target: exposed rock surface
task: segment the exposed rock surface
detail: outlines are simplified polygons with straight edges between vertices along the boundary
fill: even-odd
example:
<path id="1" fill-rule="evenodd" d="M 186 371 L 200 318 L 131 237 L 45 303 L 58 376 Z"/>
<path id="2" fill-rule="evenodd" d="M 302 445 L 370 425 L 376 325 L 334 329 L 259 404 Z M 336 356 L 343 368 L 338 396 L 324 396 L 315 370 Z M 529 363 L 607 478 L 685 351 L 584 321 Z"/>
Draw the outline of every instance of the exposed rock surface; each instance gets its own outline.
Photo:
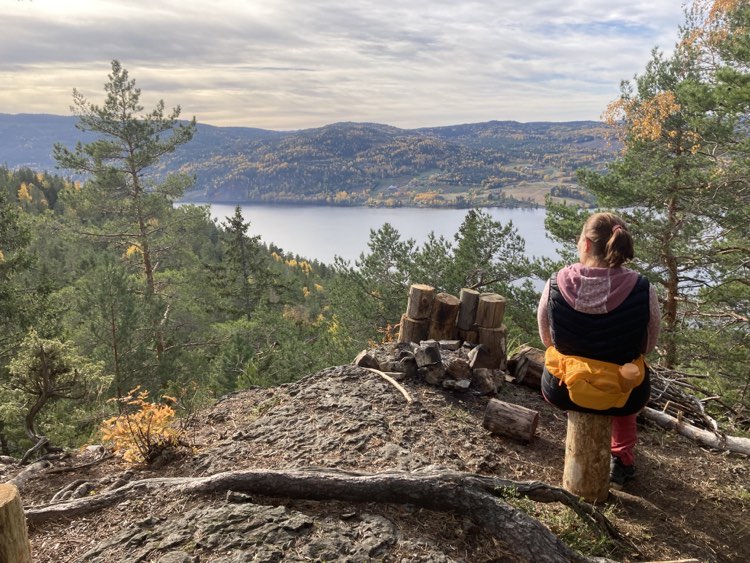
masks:
<path id="1" fill-rule="evenodd" d="M 565 415 L 548 406 L 536 392 L 524 386 L 501 385 L 495 397 L 540 411 L 537 434 L 529 445 L 491 434 L 480 425 L 493 390 L 492 375 L 482 371 L 483 386 L 453 391 L 429 384 L 417 373 L 399 380 L 413 400 L 410 404 L 392 384 L 375 373 L 356 366 L 337 366 L 309 376 L 295 383 L 270 389 L 252 389 L 228 396 L 195 417 L 189 433 L 195 450 L 176 459 L 165 459 L 160 469 L 128 468 L 115 457 L 102 458 L 102 451 L 91 449 L 71 457 L 39 462 L 36 472 L 0 464 L 0 481 L 18 476 L 25 505 L 48 504 L 55 494 L 74 496 L 115 489 L 131 481 L 164 476 L 204 476 L 241 469 L 286 469 L 316 467 L 376 473 L 397 470 L 417 472 L 442 468 L 519 480 L 539 480 L 559 485 L 564 454 Z M 30 530 L 36 561 L 156 562 L 167 563 L 222 561 L 507 561 L 505 547 L 470 520 L 416 508 L 408 503 L 393 505 L 282 500 L 251 496 L 234 491 L 218 496 L 178 496 L 166 490 L 125 501 L 83 518 L 39 524 Z M 738 514 L 747 507 L 741 494 L 701 496 L 709 475 L 737 491 L 747 490 L 748 460 L 741 458 L 722 458 L 662 432 L 642 429 L 638 468 L 643 477 L 628 494 L 612 497 L 615 522 L 641 549 L 617 554 L 624 560 L 696 558 L 708 561 L 732 561 L 741 555 L 747 532 L 716 524 L 718 514 Z M 691 522 L 678 525 L 676 519 L 690 511 Z"/>

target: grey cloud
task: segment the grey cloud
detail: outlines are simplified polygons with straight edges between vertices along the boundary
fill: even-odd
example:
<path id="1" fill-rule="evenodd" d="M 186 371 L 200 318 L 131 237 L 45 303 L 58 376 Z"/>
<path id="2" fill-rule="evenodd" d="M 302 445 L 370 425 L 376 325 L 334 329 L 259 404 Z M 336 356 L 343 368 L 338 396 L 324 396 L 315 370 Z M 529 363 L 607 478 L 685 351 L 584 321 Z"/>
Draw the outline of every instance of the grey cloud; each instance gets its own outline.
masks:
<path id="1" fill-rule="evenodd" d="M 166 104 L 180 103 L 186 113 L 195 113 L 201 121 L 240 125 L 293 128 L 351 117 L 411 126 L 470 119 L 512 119 L 538 111 L 538 118 L 547 120 L 556 115 L 595 118 L 617 91 L 619 82 L 643 68 L 655 43 L 667 48 L 676 37 L 681 15 L 677 6 L 638 0 L 625 4 L 602 0 L 450 1 L 340 0 L 271 0 L 200 2 L 187 0 L 110 2 L 105 13 L 44 18 L 44 0 L 37 1 L 32 11 L 0 4 L 5 31 L 0 37 L 0 80 L 25 87 L 0 93 L 0 106 L 15 111 L 25 106 L 68 109 L 70 90 L 75 86 L 96 96 L 106 78 L 110 58 L 120 59 L 146 94 L 165 98 Z"/>

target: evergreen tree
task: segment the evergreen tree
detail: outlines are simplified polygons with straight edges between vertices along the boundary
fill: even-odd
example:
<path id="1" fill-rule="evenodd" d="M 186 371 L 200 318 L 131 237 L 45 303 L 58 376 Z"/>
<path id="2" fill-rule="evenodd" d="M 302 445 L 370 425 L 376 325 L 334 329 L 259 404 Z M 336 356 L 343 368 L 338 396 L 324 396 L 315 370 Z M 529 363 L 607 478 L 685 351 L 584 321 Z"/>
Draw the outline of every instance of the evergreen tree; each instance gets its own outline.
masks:
<path id="1" fill-rule="evenodd" d="M 35 331 L 31 331 L 23 341 L 18 353 L 9 365 L 10 377 L 5 386 L 6 390 L 16 393 L 17 397 L 25 402 L 24 426 L 28 437 L 34 445 L 27 453 L 24 459 L 41 449 L 51 452 L 53 448 L 47 436 L 41 434 L 35 422 L 49 402 L 65 399 L 80 400 L 87 397 L 99 395 L 109 383 L 108 378 L 103 376 L 100 365 L 89 362 L 78 354 L 70 343 L 40 338 Z"/>
<path id="2" fill-rule="evenodd" d="M 228 283 L 221 285 L 228 298 L 236 303 L 232 308 L 241 312 L 248 320 L 263 296 L 266 295 L 271 285 L 271 274 L 267 251 L 260 243 L 260 236 L 248 237 L 247 232 L 251 223 L 244 220 L 240 206 L 236 206 L 234 215 L 226 220 L 222 225 L 226 234 L 224 238 L 224 271 Z"/>
<path id="3" fill-rule="evenodd" d="M 87 174 L 89 178 L 77 201 L 79 213 L 85 215 L 87 209 L 93 211 L 94 225 L 86 232 L 104 237 L 129 256 L 137 256 L 143 278 L 145 303 L 151 316 L 156 357 L 160 360 L 165 348 L 164 324 L 169 305 L 160 299 L 155 272 L 164 249 L 159 244 L 174 201 L 182 194 L 189 181 L 185 176 L 171 176 L 159 183 L 155 179 L 158 165 L 164 157 L 192 139 L 196 127 L 194 119 L 187 123 L 178 122 L 180 106 L 165 114 L 163 101 L 159 101 L 154 109 L 146 114 L 140 102 L 141 91 L 128 76 L 128 72 L 116 60 L 111 63 L 112 71 L 105 86 L 106 98 L 102 106 L 91 103 L 78 91 L 74 90 L 74 110 L 79 118 L 78 129 L 99 134 L 100 138 L 90 143 L 79 143 L 71 150 L 59 144 L 55 145 L 54 156 L 61 167 Z M 107 222 L 97 224 L 104 217 Z"/>

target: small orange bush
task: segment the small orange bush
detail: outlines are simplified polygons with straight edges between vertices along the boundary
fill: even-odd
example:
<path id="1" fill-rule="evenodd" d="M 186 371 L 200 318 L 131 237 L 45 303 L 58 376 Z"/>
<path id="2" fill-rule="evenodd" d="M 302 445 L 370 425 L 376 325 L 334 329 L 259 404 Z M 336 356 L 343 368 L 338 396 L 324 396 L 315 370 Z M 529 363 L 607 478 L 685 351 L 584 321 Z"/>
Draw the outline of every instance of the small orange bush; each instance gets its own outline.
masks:
<path id="1" fill-rule="evenodd" d="M 174 428 L 175 411 L 169 404 L 148 402 L 148 392 L 137 386 L 121 399 L 111 399 L 123 405 L 122 413 L 103 421 L 100 431 L 105 442 L 112 444 L 114 451 L 126 461 L 132 463 L 151 463 L 165 450 L 176 448 L 180 443 L 180 431 Z M 174 404 L 176 400 L 171 397 L 163 396 L 164 401 Z"/>

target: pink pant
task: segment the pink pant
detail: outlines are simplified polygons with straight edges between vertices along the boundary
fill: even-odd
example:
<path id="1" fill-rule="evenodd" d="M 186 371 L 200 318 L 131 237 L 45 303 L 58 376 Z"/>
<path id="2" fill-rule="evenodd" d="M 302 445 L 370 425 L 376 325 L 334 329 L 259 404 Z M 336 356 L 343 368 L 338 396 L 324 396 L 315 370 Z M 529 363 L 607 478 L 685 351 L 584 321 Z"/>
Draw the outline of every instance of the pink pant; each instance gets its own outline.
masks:
<path id="1" fill-rule="evenodd" d="M 634 461 L 634 450 L 637 440 L 637 427 L 636 422 L 637 414 L 622 416 L 612 416 L 611 454 L 619 458 L 624 465 L 633 465 Z"/>

